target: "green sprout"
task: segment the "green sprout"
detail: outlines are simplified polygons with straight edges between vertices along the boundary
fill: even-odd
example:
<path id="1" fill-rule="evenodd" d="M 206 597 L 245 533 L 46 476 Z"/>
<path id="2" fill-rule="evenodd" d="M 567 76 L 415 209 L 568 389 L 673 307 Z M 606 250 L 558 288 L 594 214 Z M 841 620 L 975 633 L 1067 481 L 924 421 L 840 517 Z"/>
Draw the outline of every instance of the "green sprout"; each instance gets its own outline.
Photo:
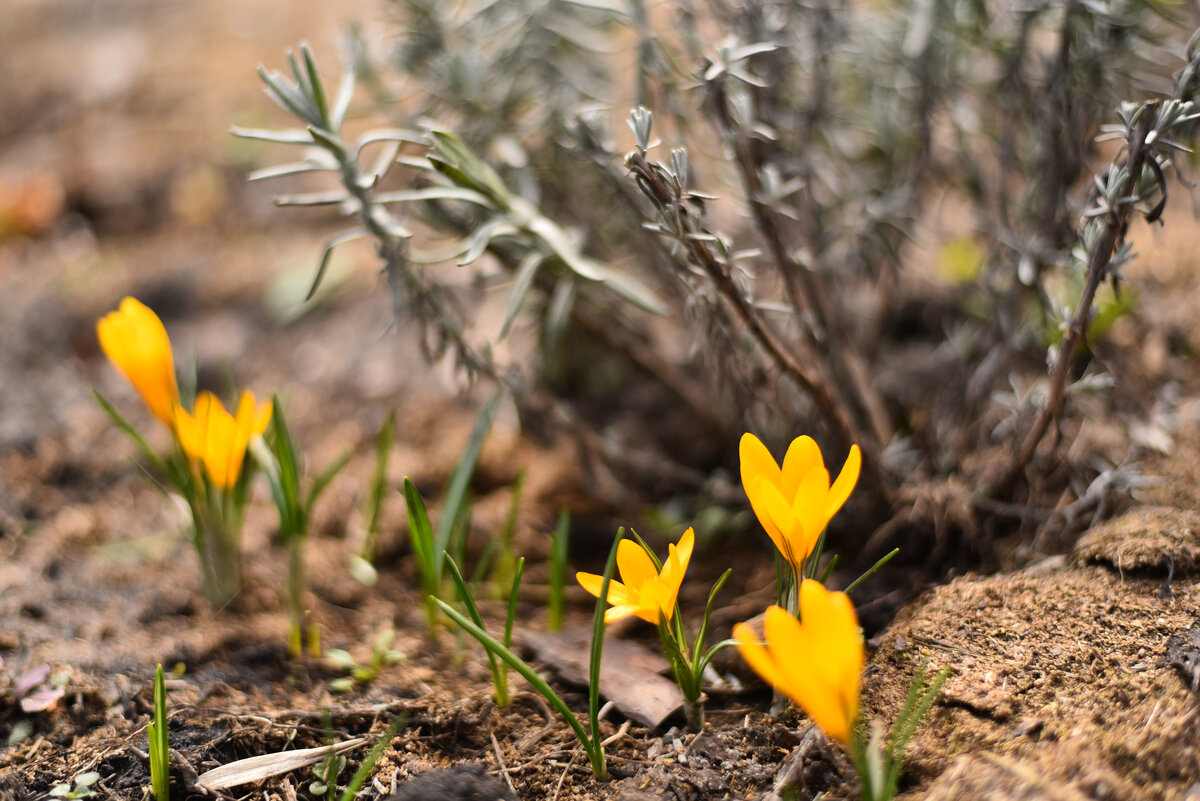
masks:
<path id="1" fill-rule="evenodd" d="M 504 522 L 497 535 L 488 540 L 472 573 L 471 582 L 477 585 L 487 579 L 489 597 L 499 600 L 506 597 L 515 573 L 517 560 L 514 541 L 527 470 L 523 467 L 518 473 L 512 485 L 510 501 Z"/>
<path id="2" fill-rule="evenodd" d="M 447 563 L 459 597 L 475 625 L 481 630 L 486 627 L 469 586 L 465 580 L 459 567 L 453 558 L 447 555 Z M 497 705 L 502 708 L 507 706 L 511 700 L 508 690 L 508 665 L 489 649 L 488 654 L 489 666 L 493 677 L 494 695 Z M 502 644 L 506 648 L 511 649 L 512 632 L 515 616 L 520 584 L 524 568 L 524 557 L 518 560 L 514 572 L 514 576 L 508 600 Z"/>
<path id="3" fill-rule="evenodd" d="M 374 681 L 385 667 L 397 664 L 406 658 L 404 653 L 392 648 L 395 638 L 395 630 L 390 626 L 386 626 L 377 633 L 372 644 L 371 656 L 365 665 L 358 663 L 350 653 L 343 649 L 329 649 L 324 653 L 325 660 L 333 666 L 348 672 L 349 676 L 337 679 L 330 683 L 330 689 L 335 692 L 349 692 L 357 686 L 366 685 Z"/>
<path id="4" fill-rule="evenodd" d="M 342 792 L 340 796 L 336 795 L 337 779 L 347 764 L 347 759 L 330 748 L 329 756 L 311 769 L 315 778 L 307 787 L 314 796 L 323 796 L 329 801 L 333 801 L 336 796 L 339 801 L 353 801 L 383 754 L 406 723 L 408 719 L 408 712 L 402 712 L 395 718 L 368 753 L 364 760 Z M 327 739 L 332 742 L 332 726 L 326 709 L 326 718 Z"/>
<path id="5" fill-rule="evenodd" d="M 877 723 L 872 723 L 869 739 L 864 741 L 860 734 L 854 738 L 858 746 L 852 755 L 862 786 L 862 794 L 865 801 L 889 801 L 895 796 L 907 746 L 940 694 L 942 687 L 951 674 L 951 669 L 947 666 L 938 671 L 931 680 L 923 664 L 917 667 L 905 704 L 893 725 L 885 745 L 882 740 L 882 730 Z"/>
<path id="6" fill-rule="evenodd" d="M 396 413 L 393 409 L 388 415 L 375 438 L 375 465 L 371 480 L 366 508 L 366 519 L 365 536 L 359 551 L 350 557 L 350 573 L 361 583 L 367 586 L 373 586 L 377 579 L 377 574 L 374 564 L 375 554 L 378 544 L 384 495 L 387 485 L 387 478 L 389 459 L 395 436 Z"/>
<path id="7" fill-rule="evenodd" d="M 496 393 L 485 405 L 477 419 L 467 446 L 452 475 L 444 496 L 442 512 L 435 531 L 430 522 L 427 510 L 418 490 L 407 476 L 404 480 L 403 491 L 406 503 L 413 552 L 424 595 L 429 631 L 435 631 L 437 622 L 436 607 L 432 599 L 442 594 L 448 554 L 455 554 L 461 562 L 465 545 L 465 534 L 470 515 L 469 482 L 474 472 L 483 443 L 490 428 L 500 399 L 500 393 Z"/>
<path id="8" fill-rule="evenodd" d="M 152 790 L 157 801 L 169 801 L 169 749 L 166 716 L 166 700 L 165 685 L 162 666 L 157 664 L 153 692 L 154 702 L 153 719 L 148 728 L 149 756 Z"/>
<path id="9" fill-rule="evenodd" d="M 592 636 L 589 663 L 589 726 L 586 730 L 578 717 L 544 679 L 506 645 L 487 632 L 484 628 L 440 598 L 434 598 L 433 603 L 465 632 L 474 638 L 492 655 L 499 659 L 528 681 L 559 714 L 576 735 L 587 754 L 595 778 L 600 781 L 608 781 L 610 777 L 599 727 L 600 713 L 599 682 L 608 591 L 616 562 L 617 546 L 623 536 L 623 528 L 618 533 L 607 560 L 600 591 L 593 618 Z"/>
<path id="10" fill-rule="evenodd" d="M 318 499 L 349 459 L 350 453 L 345 453 L 322 471 L 310 484 L 307 494 L 303 493 L 300 486 L 303 469 L 302 458 L 289 431 L 281 401 L 274 395 L 272 402 L 273 440 L 269 449 L 260 439 L 250 446 L 267 476 L 279 517 L 279 535 L 288 553 L 288 604 L 290 624 L 288 641 L 289 651 L 293 658 L 300 656 L 304 649 L 306 571 L 304 557 L 304 547 L 307 542 L 313 509 Z M 314 621 L 308 628 L 308 652 L 315 657 L 321 653 L 319 631 Z"/>
<path id="11" fill-rule="evenodd" d="M 55 785 L 49 792 L 50 797 L 65 799 L 69 801 L 75 801 L 93 796 L 97 793 L 92 787 L 100 778 L 100 774 L 94 771 L 83 773 L 76 777 L 73 783 L 68 782 Z"/>
<path id="12" fill-rule="evenodd" d="M 312 767 L 312 772 L 315 778 L 308 786 L 309 792 L 314 796 L 319 797 L 324 796 L 327 801 L 332 801 L 335 797 L 338 777 L 347 763 L 346 756 L 331 751 L 330 755 Z"/>

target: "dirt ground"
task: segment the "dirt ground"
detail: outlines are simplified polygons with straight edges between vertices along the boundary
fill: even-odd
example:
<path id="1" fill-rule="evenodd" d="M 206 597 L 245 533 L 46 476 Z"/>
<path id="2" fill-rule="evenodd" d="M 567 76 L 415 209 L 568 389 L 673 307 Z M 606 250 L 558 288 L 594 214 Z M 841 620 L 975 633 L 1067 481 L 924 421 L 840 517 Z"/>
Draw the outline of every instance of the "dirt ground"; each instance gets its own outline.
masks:
<path id="1" fill-rule="evenodd" d="M 369 589 L 350 578 L 345 562 L 361 538 L 373 436 L 391 408 L 400 423 L 388 484 L 409 475 L 428 498 L 437 498 L 466 442 L 485 390 L 464 391 L 450 370 L 425 365 L 404 322 L 393 325 L 389 299 L 366 249 L 339 256 L 335 291 L 302 315 L 297 307 L 330 224 L 327 218 L 274 210 L 267 189 L 245 183 L 244 173 L 272 156 L 227 136 L 227 127 L 274 121 L 253 72 L 303 38 L 331 53 L 347 20 L 377 21 L 374 4 L 264 1 L 203 4 L 8 0 L 0 43 L 0 168 L 0 742 L 0 799 L 38 798 L 82 773 L 96 770 L 98 796 L 126 801 L 148 797 L 147 736 L 154 664 L 184 669 L 168 681 L 173 782 L 179 798 L 205 798 L 195 775 L 238 759 L 380 733 L 397 714 L 408 719 L 360 797 L 469 798 L 461 790 L 406 784 L 414 777 L 453 765 L 476 764 L 523 800 L 767 798 L 782 775 L 798 781 L 800 798 L 849 798 L 854 784 L 846 758 L 793 711 L 772 717 L 769 694 L 728 659 L 719 664 L 736 675 L 711 691 L 707 729 L 688 733 L 679 715 L 654 728 L 614 713 L 603 724 L 615 782 L 596 783 L 570 730 L 520 681 L 511 707 L 495 707 L 485 660 L 473 645 L 426 633 L 398 492 L 385 502 L 378 585 Z M 1138 312 L 1112 333 L 1146 395 L 1115 426 L 1134 431 L 1143 473 L 1156 479 L 1130 510 L 1060 548 L 1014 559 L 1011 573 L 963 575 L 926 590 L 871 640 L 863 704 L 869 718 L 890 724 L 920 663 L 955 671 L 915 742 L 902 789 L 911 799 L 1190 799 L 1200 798 L 1200 588 L 1200 512 L 1196 511 L 1200 394 L 1193 355 L 1200 346 L 1193 259 L 1200 226 L 1177 213 L 1163 232 L 1137 232 L 1142 259 L 1126 277 L 1140 291 Z M 364 661 L 377 631 L 392 626 L 405 659 L 348 694 L 333 693 L 329 684 L 343 674 L 319 659 L 287 659 L 283 552 L 272 540 L 272 511 L 262 494 L 251 504 L 246 527 L 247 587 L 230 611 L 207 610 L 182 511 L 149 486 L 132 462 L 133 448 L 92 400 L 93 386 L 164 444 L 165 437 L 99 351 L 93 324 L 126 294 L 138 296 L 161 314 L 182 360 L 195 358 L 202 385 L 220 387 L 232 376 L 261 395 L 279 391 L 311 464 L 325 464 L 349 447 L 355 454 L 319 507 L 309 557 L 314 610 L 327 647 L 345 648 Z M 522 433 L 512 409 L 503 409 L 475 475 L 474 536 L 486 539 L 503 524 L 519 469 L 527 468 L 516 546 L 531 561 L 518 618 L 530 631 L 543 631 L 548 534 L 561 507 L 573 509 L 576 566 L 595 570 L 618 521 L 610 494 L 602 501 L 572 442 Z M 701 547 L 694 571 L 711 582 L 718 562 L 738 571 L 713 622 L 720 637 L 771 602 L 773 574 L 765 544 L 744 547 L 727 540 Z M 214 794 L 287 801 L 310 796 L 311 768 L 302 768 Z M 42 665 L 66 690 L 46 711 L 22 711 L 12 683 Z M 635 623 L 611 635 L 653 649 L 653 632 Z M 586 709 L 585 688 L 558 681 L 573 709 Z M 690 620 L 703 604 L 704 580 L 682 600 Z M 573 592 L 569 623 L 586 623 L 589 605 Z M 1103 440 L 1106 420 L 1095 420 L 1086 435 Z M 364 755 L 351 750 L 343 783 Z"/>

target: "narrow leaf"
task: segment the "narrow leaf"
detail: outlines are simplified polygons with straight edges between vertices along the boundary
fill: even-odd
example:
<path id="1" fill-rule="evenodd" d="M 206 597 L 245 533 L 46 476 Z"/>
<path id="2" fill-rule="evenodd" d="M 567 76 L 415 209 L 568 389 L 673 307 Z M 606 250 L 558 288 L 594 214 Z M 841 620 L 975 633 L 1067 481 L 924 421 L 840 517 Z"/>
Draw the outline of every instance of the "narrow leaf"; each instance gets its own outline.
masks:
<path id="1" fill-rule="evenodd" d="M 474 190 L 460 187 L 439 186 L 416 189 L 379 192 L 374 197 L 375 201 L 382 204 L 434 200 L 454 200 L 472 203 L 487 208 L 492 208 L 492 202 L 484 195 Z"/>
<path id="2" fill-rule="evenodd" d="M 252 182 L 311 172 L 324 171 L 331 171 L 336 168 L 332 166 L 319 164 L 313 161 L 306 160 L 298 162 L 291 162 L 254 171 L 247 175 L 247 180 Z"/>
<path id="3" fill-rule="evenodd" d="M 367 230 L 360 228 L 355 228 L 337 235 L 328 241 L 325 247 L 312 283 L 304 299 L 306 303 L 313 298 L 325 276 L 334 250 L 340 245 L 352 241 L 363 238 L 367 235 Z"/>
<path id="4" fill-rule="evenodd" d="M 167 467 L 165 462 L 125 417 L 97 391 L 93 390 L 93 396 L 115 425 L 131 439 L 154 469 L 162 475 L 171 477 L 172 473 Z"/>
<path id="5" fill-rule="evenodd" d="M 355 89 L 356 75 L 353 61 L 351 61 L 341 79 L 329 122 L 330 129 L 336 132 L 340 132 Z"/>
<path id="6" fill-rule="evenodd" d="M 335 130 L 331 124 L 327 101 L 321 77 L 310 48 L 306 43 L 301 43 L 300 48 L 304 61 L 314 106 L 320 117 L 322 127 L 328 130 Z"/>
<path id="7" fill-rule="evenodd" d="M 516 271 L 512 287 L 506 305 L 505 314 L 498 338 L 502 339 L 506 336 L 520 309 L 538 271 L 545 259 L 544 254 L 537 250 L 532 250 L 523 257 Z"/>
<path id="8" fill-rule="evenodd" d="M 312 144 L 312 138 L 306 129 L 284 129 L 278 130 L 236 127 L 231 125 L 230 133 L 236 137 L 285 144 Z"/>
<path id="9" fill-rule="evenodd" d="M 442 573 L 442 553 L 447 549 L 459 507 L 463 502 L 484 441 L 491 427 L 502 394 L 498 391 L 490 398 L 481 411 L 476 421 L 466 449 L 457 465 L 447 488 L 442 509 L 433 543 L 434 551 L 432 557 L 435 577 L 440 580 Z"/>
<path id="10" fill-rule="evenodd" d="M 435 594 L 440 578 L 440 560 L 435 563 L 434 556 L 434 540 L 425 505 L 418 491 L 409 478 L 405 477 L 403 490 L 406 502 L 412 547 L 422 579 L 426 594 Z"/>

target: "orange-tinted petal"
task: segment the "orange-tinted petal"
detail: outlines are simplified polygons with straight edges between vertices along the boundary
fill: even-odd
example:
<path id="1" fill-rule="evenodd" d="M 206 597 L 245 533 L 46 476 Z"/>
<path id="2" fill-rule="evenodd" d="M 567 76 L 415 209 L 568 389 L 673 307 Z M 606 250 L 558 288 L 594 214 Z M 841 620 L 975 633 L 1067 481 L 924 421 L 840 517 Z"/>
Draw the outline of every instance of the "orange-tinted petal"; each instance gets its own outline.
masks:
<path id="1" fill-rule="evenodd" d="M 739 651 L 747 664 L 771 686 L 780 686 L 782 677 L 775 662 L 765 646 L 750 626 L 744 623 L 739 623 L 734 626 L 732 634 L 737 643 Z"/>
<path id="2" fill-rule="evenodd" d="M 683 571 L 685 572 L 695 547 L 695 536 L 693 528 L 689 527 L 681 537 L 677 545 L 676 552 Z"/>
<path id="3" fill-rule="evenodd" d="M 763 478 L 778 486 L 780 482 L 780 467 L 763 443 L 753 433 L 745 433 L 739 443 L 740 467 L 742 483 L 748 494 L 751 486 L 757 478 Z"/>
<path id="4" fill-rule="evenodd" d="M 844 592 L 829 592 L 816 580 L 805 580 L 801 585 L 799 602 L 801 617 L 814 642 L 826 656 L 820 664 L 826 669 L 831 683 L 850 682 L 856 687 L 863 668 L 865 657 L 858 620 L 850 599 Z"/>
<path id="5" fill-rule="evenodd" d="M 809 634 L 811 646 L 822 657 L 814 665 L 813 675 L 822 689 L 821 695 L 830 702 L 822 705 L 819 711 L 826 723 L 811 715 L 830 735 L 845 742 L 858 714 L 862 669 L 866 659 L 858 621 L 849 597 L 843 592 L 831 592 L 814 580 L 806 580 L 801 584 L 799 601 L 802 624 Z"/>
<path id="6" fill-rule="evenodd" d="M 618 543 L 616 561 L 622 582 L 636 592 L 646 582 L 656 580 L 658 576 L 658 572 L 649 556 L 639 543 L 624 538 Z"/>
<path id="7" fill-rule="evenodd" d="M 669 545 L 669 557 L 664 563 L 662 572 L 654 583 L 658 597 L 657 604 L 669 622 L 673 616 L 680 588 L 688 567 L 695 543 L 694 531 L 690 526 L 681 537 L 679 543 Z"/>
<path id="8" fill-rule="evenodd" d="M 859 477 L 861 466 L 861 453 L 858 445 L 852 445 L 846 460 L 840 473 L 829 492 L 827 513 L 830 518 L 839 510 L 846 501 L 853 490 Z"/>
<path id="9" fill-rule="evenodd" d="M 619 581 L 611 580 L 609 586 L 607 599 L 610 604 L 617 605 L 636 605 L 637 596 Z M 601 592 L 603 584 L 603 576 L 584 572 L 577 572 L 576 581 L 590 594 L 598 598 Z"/>
<path id="10" fill-rule="evenodd" d="M 759 506 L 755 509 L 756 513 L 761 509 L 759 519 L 768 535 L 786 560 L 799 571 L 806 556 L 802 548 L 798 550 L 791 534 L 796 525 L 791 504 L 782 494 L 778 487 L 760 478 L 755 484 L 754 495 L 758 500 Z"/>
<path id="11" fill-rule="evenodd" d="M 235 419 L 214 396 L 208 408 L 208 422 L 204 461 L 211 482 L 224 489 L 230 489 L 236 482 L 241 463 L 241 455 L 235 455 L 238 437 L 238 425 Z"/>
<path id="12" fill-rule="evenodd" d="M 801 561 L 807 558 L 814 548 L 817 540 L 830 519 L 826 513 L 828 506 L 829 476 L 824 467 L 816 467 L 802 478 L 792 501 L 792 515 L 794 522 L 790 538 L 793 548 L 797 554 L 802 554 Z"/>
<path id="13" fill-rule="evenodd" d="M 785 496 L 790 497 L 795 494 L 804 476 L 812 470 L 818 468 L 824 468 L 824 462 L 818 445 L 811 437 L 804 435 L 794 439 L 786 452 L 781 472 L 780 489 Z"/>
<path id="14" fill-rule="evenodd" d="M 847 745 L 858 713 L 861 675 L 864 658 L 861 636 L 852 604 L 844 593 L 828 591 L 816 581 L 805 580 L 800 587 L 801 621 L 797 620 L 780 607 L 770 607 L 764 617 L 765 647 L 753 642 L 753 635 L 746 626 L 735 627 L 735 638 L 747 663 L 767 681 L 794 700 L 826 734 Z"/>
<path id="15" fill-rule="evenodd" d="M 126 297 L 121 302 L 117 311 L 112 312 L 97 321 L 97 335 L 103 350 L 109 359 L 126 377 L 139 393 L 150 410 L 168 426 L 172 426 L 174 406 L 178 399 L 178 391 L 174 368 L 173 355 L 168 335 L 161 321 L 153 311 L 134 298 Z"/>

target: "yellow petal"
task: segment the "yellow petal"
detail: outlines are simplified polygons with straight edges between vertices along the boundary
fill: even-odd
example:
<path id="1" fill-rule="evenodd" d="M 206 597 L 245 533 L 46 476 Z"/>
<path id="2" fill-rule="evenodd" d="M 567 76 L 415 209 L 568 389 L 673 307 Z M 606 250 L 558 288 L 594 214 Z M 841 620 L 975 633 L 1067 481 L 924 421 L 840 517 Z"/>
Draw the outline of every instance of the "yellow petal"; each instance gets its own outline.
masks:
<path id="1" fill-rule="evenodd" d="M 801 586 L 801 602 L 805 616 L 802 623 L 777 606 L 769 608 L 764 617 L 765 648 L 755 643 L 753 633 L 743 625 L 735 628 L 735 637 L 746 661 L 765 679 L 803 708 L 808 716 L 832 738 L 848 745 L 852 727 L 857 716 L 862 646 L 852 608 L 844 593 L 828 593 L 819 583 L 807 581 Z M 846 661 L 845 645 L 852 645 L 859 658 Z"/>
<path id="2" fill-rule="evenodd" d="M 607 600 L 611 605 L 628 605 L 637 603 L 637 597 L 626 587 L 618 581 L 612 580 L 609 585 Z M 603 576 L 579 571 L 576 576 L 577 582 L 590 594 L 599 598 L 603 584 Z"/>
<path id="3" fill-rule="evenodd" d="M 635 614 L 645 619 L 639 606 L 635 605 L 622 605 L 612 607 L 607 610 L 604 617 L 606 623 L 612 623 Z"/>
<path id="4" fill-rule="evenodd" d="M 756 479 L 762 478 L 779 487 L 781 474 L 780 468 L 764 444 L 753 433 L 745 433 L 740 441 L 739 448 L 741 477 L 743 486 L 750 496 L 750 489 Z"/>
<path id="5" fill-rule="evenodd" d="M 800 604 L 801 615 L 807 626 L 811 618 L 810 632 L 814 643 L 826 656 L 821 665 L 827 669 L 830 682 L 845 688 L 857 688 L 865 660 L 865 656 L 858 619 L 848 596 L 842 592 L 828 592 L 817 581 L 807 580 L 801 585 Z M 812 583 L 810 587 L 803 586 Z"/>
<path id="6" fill-rule="evenodd" d="M 810 646 L 821 658 L 812 665 L 812 676 L 821 700 L 812 703 L 814 708 L 809 715 L 832 737 L 846 743 L 858 713 L 862 670 L 866 659 L 857 618 L 849 597 L 840 592 L 829 592 L 818 581 L 806 580 L 801 584 L 799 601 L 802 624 L 808 635 Z"/>
<path id="7" fill-rule="evenodd" d="M 203 459 L 204 435 L 199 426 L 196 418 L 176 402 L 173 407 L 173 427 L 177 441 L 189 459 L 198 461 Z"/>
<path id="8" fill-rule="evenodd" d="M 576 572 L 576 581 L 586 592 L 598 598 L 602 589 L 603 577 L 599 575 L 585 572 Z"/>
<path id="9" fill-rule="evenodd" d="M 804 476 L 812 470 L 825 467 L 818 444 L 810 437 L 805 435 L 794 439 L 790 445 L 784 459 L 781 474 L 780 488 L 785 497 L 791 497 L 795 495 Z"/>
<path id="10" fill-rule="evenodd" d="M 779 687 L 781 683 L 781 676 L 775 662 L 766 648 L 750 626 L 744 623 L 739 623 L 734 626 L 732 635 L 744 660 L 762 679 L 773 687 Z"/>
<path id="11" fill-rule="evenodd" d="M 792 695 L 797 682 L 795 676 L 804 672 L 812 656 L 808 648 L 804 630 L 799 621 L 780 606 L 771 606 L 764 615 L 764 639 L 775 663 L 779 666 L 781 679 L 780 689 Z"/>
<path id="12" fill-rule="evenodd" d="M 858 445 L 852 445 L 846 460 L 838 477 L 829 492 L 827 514 L 830 519 L 844 504 L 853 490 L 859 477 L 861 468 L 861 453 Z"/>
<path id="13" fill-rule="evenodd" d="M 235 419 L 214 396 L 210 395 L 211 401 L 207 408 L 208 419 L 204 461 L 211 482 L 224 489 L 229 489 L 236 483 L 237 477 L 234 467 L 240 468 L 241 461 L 239 456 L 235 461 L 234 454 L 238 437 L 238 427 Z"/>
<path id="14" fill-rule="evenodd" d="M 803 547 L 803 537 L 798 544 L 793 538 L 793 532 L 796 526 L 791 503 L 783 496 L 778 488 L 762 479 L 755 482 L 755 495 L 758 499 L 762 513 L 759 518 L 765 530 L 786 560 L 799 572 L 807 555 L 801 547 L 798 551 L 797 544 Z"/>
<path id="15" fill-rule="evenodd" d="M 161 321 L 153 311 L 132 297 L 125 297 L 116 310 L 97 321 L 97 335 L 103 351 L 109 359 L 126 377 L 139 393 L 150 410 L 168 426 L 172 426 L 174 406 L 178 399 L 178 391 L 174 369 L 173 355 L 168 335 Z"/>
<path id="16" fill-rule="evenodd" d="M 616 560 L 622 582 L 636 592 L 644 584 L 649 581 L 655 581 L 658 577 L 658 572 L 649 556 L 639 543 L 624 538 L 617 546 L 617 555 Z"/>
<path id="17" fill-rule="evenodd" d="M 641 587 L 638 593 L 637 607 L 634 613 L 640 618 L 654 625 L 658 624 L 661 616 L 669 621 L 673 615 L 674 607 L 673 602 L 668 605 L 665 590 L 660 582 L 648 582 Z"/>
<path id="18" fill-rule="evenodd" d="M 681 537 L 678 543 L 677 550 L 678 556 L 682 571 L 686 571 L 689 562 L 694 549 L 695 541 L 694 529 L 690 526 Z"/>
<path id="19" fill-rule="evenodd" d="M 246 451 L 252 437 L 262 435 L 258 425 L 262 416 L 260 409 L 256 408 L 255 397 L 251 391 L 245 390 L 240 397 L 236 415 L 233 436 L 229 444 L 229 449 L 225 456 L 227 467 L 227 478 L 230 487 L 237 482 L 243 469 Z M 269 414 L 265 420 L 269 421 Z"/>
<path id="20" fill-rule="evenodd" d="M 824 467 L 816 467 L 802 478 L 792 502 L 791 516 L 795 522 L 790 533 L 791 545 L 802 561 L 807 558 L 814 548 L 817 540 L 827 524 L 829 518 L 826 512 L 828 508 L 829 476 Z"/>
<path id="21" fill-rule="evenodd" d="M 695 539 L 693 530 L 690 526 L 681 537 L 679 543 L 669 545 L 669 554 L 661 573 L 654 585 L 657 596 L 656 602 L 668 621 L 672 619 L 675 609 L 679 592 L 694 548 Z M 657 619 L 652 622 L 658 623 Z"/>

